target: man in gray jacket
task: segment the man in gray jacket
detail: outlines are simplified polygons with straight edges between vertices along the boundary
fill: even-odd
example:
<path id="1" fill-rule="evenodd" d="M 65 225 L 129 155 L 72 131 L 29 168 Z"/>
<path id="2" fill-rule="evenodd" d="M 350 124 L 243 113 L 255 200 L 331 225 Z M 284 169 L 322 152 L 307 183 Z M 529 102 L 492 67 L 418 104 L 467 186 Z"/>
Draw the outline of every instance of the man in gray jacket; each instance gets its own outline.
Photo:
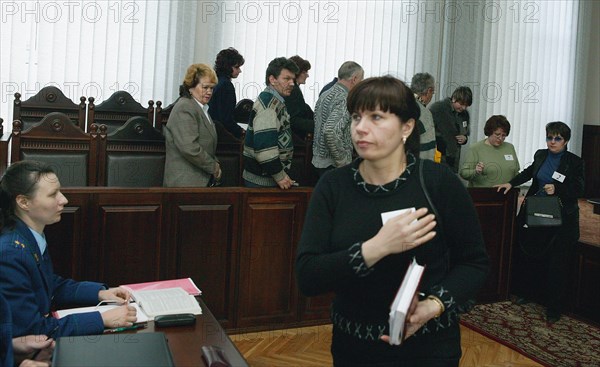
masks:
<path id="1" fill-rule="evenodd" d="M 364 69 L 354 61 L 345 61 L 338 71 L 338 82 L 322 94 L 317 101 L 315 108 L 315 126 L 312 163 L 320 176 L 328 170 L 351 163 L 353 149 L 350 132 L 350 115 L 347 109 L 346 102 L 349 91 L 364 78 Z"/>

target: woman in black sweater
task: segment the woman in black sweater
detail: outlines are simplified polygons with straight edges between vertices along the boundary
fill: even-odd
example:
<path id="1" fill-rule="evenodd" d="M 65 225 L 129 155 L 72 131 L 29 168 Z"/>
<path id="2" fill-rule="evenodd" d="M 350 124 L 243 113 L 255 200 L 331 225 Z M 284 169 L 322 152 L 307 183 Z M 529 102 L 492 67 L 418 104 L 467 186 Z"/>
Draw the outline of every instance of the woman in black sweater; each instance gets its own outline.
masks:
<path id="1" fill-rule="evenodd" d="M 333 325 L 332 353 L 335 365 L 420 366 L 458 366 L 461 354 L 458 316 L 484 282 L 489 266 L 478 219 L 469 194 L 456 176 L 445 166 L 426 160 L 420 165 L 418 156 L 419 136 L 414 126 L 419 116 L 419 108 L 411 91 L 403 82 L 391 77 L 369 78 L 360 83 L 350 92 L 347 105 L 352 117 L 351 133 L 354 146 L 360 157 L 349 165 L 329 172 L 321 178 L 312 195 L 298 250 L 296 265 L 299 288 L 308 296 L 335 292 L 331 314 Z M 420 300 L 415 296 L 407 320 L 406 340 L 399 346 L 388 345 L 388 319 L 391 305 L 408 265 L 412 259 L 427 266 L 419 288 L 424 295 Z M 382 225 L 381 213 L 415 207 L 414 212 L 396 216 Z M 427 191 L 435 208 L 430 205 L 419 177 L 421 166 Z M 432 215 L 437 210 L 439 217 Z"/>

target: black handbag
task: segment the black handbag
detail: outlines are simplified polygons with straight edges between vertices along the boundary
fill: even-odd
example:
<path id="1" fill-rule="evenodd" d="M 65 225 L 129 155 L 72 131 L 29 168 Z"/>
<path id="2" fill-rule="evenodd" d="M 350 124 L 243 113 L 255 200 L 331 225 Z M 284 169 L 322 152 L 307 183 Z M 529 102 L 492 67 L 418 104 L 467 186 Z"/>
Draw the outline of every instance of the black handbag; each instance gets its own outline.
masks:
<path id="1" fill-rule="evenodd" d="M 562 225 L 562 203 L 558 196 L 531 196 L 526 198 L 525 203 L 525 224 L 529 227 L 557 227 Z"/>

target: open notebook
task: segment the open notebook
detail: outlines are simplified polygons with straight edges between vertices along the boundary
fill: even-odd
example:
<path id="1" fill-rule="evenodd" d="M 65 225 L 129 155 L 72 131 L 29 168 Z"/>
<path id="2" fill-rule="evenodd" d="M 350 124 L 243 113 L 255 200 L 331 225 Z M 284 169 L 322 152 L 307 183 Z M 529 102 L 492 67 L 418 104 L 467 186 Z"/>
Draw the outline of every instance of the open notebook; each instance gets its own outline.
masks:
<path id="1" fill-rule="evenodd" d="M 177 287 L 175 288 L 170 288 L 150 290 L 132 291 L 133 302 L 131 304 L 137 309 L 137 322 L 139 323 L 153 320 L 155 316 L 188 313 L 196 315 L 202 314 L 202 310 L 194 296 L 189 294 L 182 288 Z M 53 313 L 54 317 L 59 318 L 72 314 L 78 313 L 93 312 L 97 311 L 101 313 L 120 306 L 118 303 L 103 305 L 60 310 Z"/>

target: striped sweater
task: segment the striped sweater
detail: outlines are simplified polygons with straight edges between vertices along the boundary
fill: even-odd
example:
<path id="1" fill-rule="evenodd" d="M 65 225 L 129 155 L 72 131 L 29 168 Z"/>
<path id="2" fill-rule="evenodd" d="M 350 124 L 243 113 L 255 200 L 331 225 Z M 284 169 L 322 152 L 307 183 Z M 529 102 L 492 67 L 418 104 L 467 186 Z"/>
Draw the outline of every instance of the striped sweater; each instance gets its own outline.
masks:
<path id="1" fill-rule="evenodd" d="M 313 147 L 313 155 L 312 164 L 318 168 L 326 168 L 331 166 L 340 167 L 345 165 L 351 162 L 353 149 L 350 132 L 350 115 L 347 109 L 346 102 L 349 91 L 344 85 L 338 82 L 332 87 L 321 95 L 318 100 L 315 107 L 315 129 Z"/>
<path id="2" fill-rule="evenodd" d="M 292 131 L 290 124 L 290 118 L 282 99 L 276 91 L 268 86 L 258 97 L 254 103 L 245 137 L 243 154 L 244 158 L 244 165 L 243 178 L 257 185 L 269 187 L 276 187 L 279 180 L 285 178 L 291 166 L 293 151 Z"/>

